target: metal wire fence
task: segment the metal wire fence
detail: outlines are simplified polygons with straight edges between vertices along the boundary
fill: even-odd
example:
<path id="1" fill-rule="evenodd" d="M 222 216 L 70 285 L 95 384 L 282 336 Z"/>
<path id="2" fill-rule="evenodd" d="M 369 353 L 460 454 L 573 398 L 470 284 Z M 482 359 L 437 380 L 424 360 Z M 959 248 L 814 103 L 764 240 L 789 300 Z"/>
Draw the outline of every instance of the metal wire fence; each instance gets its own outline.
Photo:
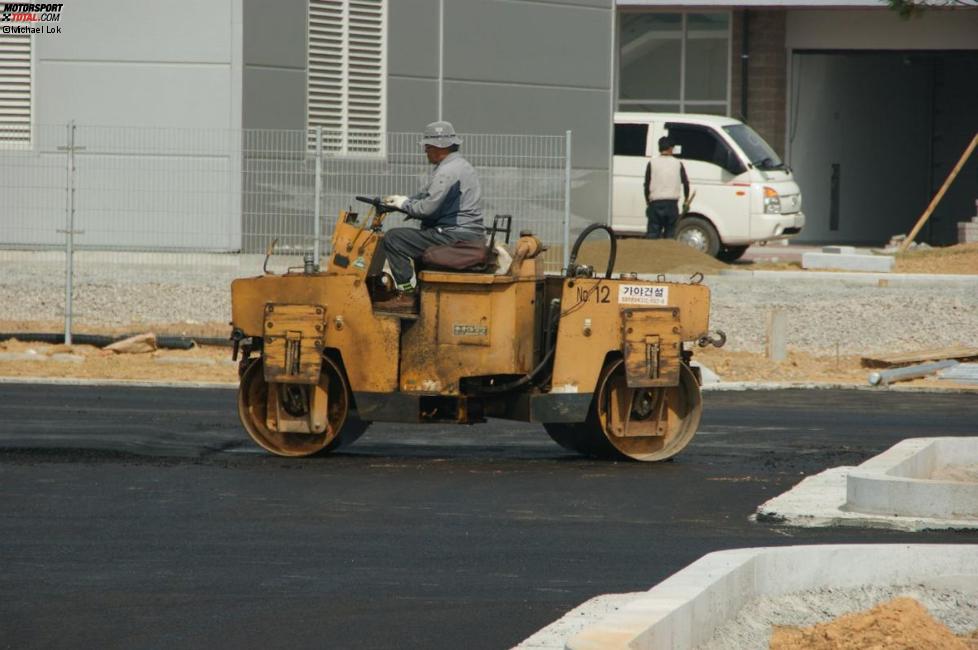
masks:
<path id="1" fill-rule="evenodd" d="M 30 146 L 6 147 L 0 126 L 0 267 L 16 266 L 17 272 L 6 277 L 27 278 L 44 295 L 42 321 L 73 317 L 81 325 L 126 318 L 115 308 L 106 311 L 107 301 L 129 302 L 131 323 L 164 318 L 179 321 L 223 320 L 228 280 L 259 272 L 262 254 L 273 239 L 278 239 L 276 254 L 294 258 L 278 260 L 278 265 L 297 264 L 303 254 L 327 255 L 333 226 L 341 210 L 365 211 L 368 207 L 354 202 L 355 195 L 414 194 L 430 171 L 417 133 L 386 133 L 382 156 L 337 156 L 326 152 L 337 134 L 315 130 L 232 130 L 108 127 L 70 124 L 33 126 Z M 559 271 L 567 241 L 570 133 L 565 136 L 463 135 L 462 155 L 476 168 L 480 178 L 487 227 L 495 214 L 511 214 L 514 233 L 530 229 L 552 249 L 544 267 L 549 271 Z M 39 315 L 33 306 L 28 315 L 9 303 L 0 313 L 0 321 Z M 401 219 L 390 214 L 386 227 L 401 225 Z"/>

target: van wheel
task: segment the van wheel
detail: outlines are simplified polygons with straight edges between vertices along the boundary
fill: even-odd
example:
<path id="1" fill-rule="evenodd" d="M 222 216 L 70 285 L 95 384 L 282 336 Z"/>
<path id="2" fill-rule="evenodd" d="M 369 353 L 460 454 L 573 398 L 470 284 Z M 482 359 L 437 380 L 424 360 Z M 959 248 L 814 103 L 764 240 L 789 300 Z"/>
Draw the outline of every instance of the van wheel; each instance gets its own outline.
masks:
<path id="1" fill-rule="evenodd" d="M 749 247 L 750 246 L 745 245 L 739 246 L 726 246 L 722 248 L 717 257 L 722 261 L 727 262 L 733 262 L 741 258 Z"/>
<path id="2" fill-rule="evenodd" d="M 687 216 L 679 222 L 676 238 L 681 242 L 712 257 L 717 257 L 721 247 L 719 236 L 713 225 L 705 218 L 698 216 Z"/>

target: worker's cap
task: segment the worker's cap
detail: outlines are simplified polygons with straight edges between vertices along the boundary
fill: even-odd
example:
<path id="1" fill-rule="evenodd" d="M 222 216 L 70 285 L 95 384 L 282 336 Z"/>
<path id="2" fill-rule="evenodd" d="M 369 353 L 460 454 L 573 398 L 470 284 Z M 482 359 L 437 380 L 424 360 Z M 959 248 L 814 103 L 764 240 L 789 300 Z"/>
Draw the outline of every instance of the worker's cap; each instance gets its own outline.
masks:
<path id="1" fill-rule="evenodd" d="M 459 145 L 463 142 L 457 135 L 453 126 L 450 122 L 444 121 L 437 121 L 429 124 L 425 127 L 423 138 L 420 143 L 422 146 L 429 145 L 440 148 L 447 148 L 453 145 Z"/>

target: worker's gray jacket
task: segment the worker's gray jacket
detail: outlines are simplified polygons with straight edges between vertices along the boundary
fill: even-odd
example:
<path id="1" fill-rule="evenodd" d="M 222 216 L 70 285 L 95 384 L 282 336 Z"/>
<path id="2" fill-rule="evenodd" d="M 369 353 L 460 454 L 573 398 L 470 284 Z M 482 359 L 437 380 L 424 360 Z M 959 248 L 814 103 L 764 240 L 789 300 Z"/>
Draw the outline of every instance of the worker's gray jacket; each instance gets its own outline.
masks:
<path id="1" fill-rule="evenodd" d="M 453 151 L 431 171 L 425 185 L 420 192 L 409 198 L 402 208 L 408 215 L 418 218 L 422 221 L 422 228 L 433 228 L 468 239 L 484 235 L 483 214 L 481 204 L 481 187 L 475 169 L 459 154 Z"/>

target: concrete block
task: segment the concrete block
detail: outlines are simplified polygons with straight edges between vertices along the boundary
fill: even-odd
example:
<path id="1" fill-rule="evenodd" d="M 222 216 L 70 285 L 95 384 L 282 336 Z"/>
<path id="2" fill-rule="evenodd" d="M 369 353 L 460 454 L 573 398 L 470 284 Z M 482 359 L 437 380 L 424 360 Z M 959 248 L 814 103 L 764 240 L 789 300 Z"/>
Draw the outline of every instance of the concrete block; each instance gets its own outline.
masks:
<path id="1" fill-rule="evenodd" d="M 847 483 L 846 509 L 853 512 L 914 517 L 978 520 L 978 482 L 957 480 L 941 480 L 937 472 L 946 467 L 968 467 L 978 465 L 978 437 L 907 439 L 849 472 Z"/>
<path id="2" fill-rule="evenodd" d="M 0 361 L 47 361 L 48 357 L 45 355 L 38 354 L 35 350 L 30 350 L 23 352 L 0 352 Z"/>
<path id="3" fill-rule="evenodd" d="M 206 357 L 169 356 L 160 356 L 155 359 L 156 363 L 171 365 L 194 365 L 213 366 L 217 363 L 214 359 Z"/>
<path id="4" fill-rule="evenodd" d="M 825 246 L 821 249 L 823 253 L 834 254 L 851 255 L 856 254 L 856 249 L 852 246 L 844 246 L 833 245 L 829 246 Z"/>
<path id="5" fill-rule="evenodd" d="M 888 273 L 892 270 L 894 263 L 894 257 L 882 255 L 846 254 L 836 254 L 813 252 L 807 252 L 802 255 L 802 268 L 809 269 L 821 269 Z"/>
<path id="6" fill-rule="evenodd" d="M 978 241 L 978 217 L 974 217 L 971 222 L 960 222 L 957 224 L 958 230 L 958 243 L 970 243 Z"/>
<path id="7" fill-rule="evenodd" d="M 914 531 L 933 529 L 978 529 L 978 437 L 907 439 L 856 467 L 835 467 L 805 479 L 789 491 L 765 502 L 757 510 L 757 519 L 805 527 L 834 526 L 862 526 Z"/>
<path id="8" fill-rule="evenodd" d="M 708 554 L 606 617 L 592 623 L 567 641 L 565 647 L 571 650 L 598 650 L 642 648 L 653 650 L 686 650 L 707 642 L 718 627 L 735 616 L 740 609 L 754 598 L 777 597 L 802 591 L 916 584 L 949 588 L 963 584 L 962 592 L 971 593 L 978 578 L 978 544 L 853 544 L 849 545 L 807 545 L 738 549 Z"/>
<path id="9" fill-rule="evenodd" d="M 51 361 L 73 363 L 81 363 L 85 361 L 85 356 L 71 353 L 55 353 L 50 356 Z"/>

